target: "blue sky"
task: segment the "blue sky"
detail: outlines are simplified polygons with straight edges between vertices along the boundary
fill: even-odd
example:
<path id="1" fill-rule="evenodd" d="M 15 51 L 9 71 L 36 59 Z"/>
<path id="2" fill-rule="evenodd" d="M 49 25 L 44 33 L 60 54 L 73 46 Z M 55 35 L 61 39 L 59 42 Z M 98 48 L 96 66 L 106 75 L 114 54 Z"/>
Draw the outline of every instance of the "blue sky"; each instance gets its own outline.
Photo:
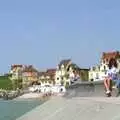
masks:
<path id="1" fill-rule="evenodd" d="M 10 64 L 32 64 L 39 69 L 54 68 L 58 64 L 61 59 L 71 58 L 75 62 L 81 67 L 88 67 L 94 65 L 98 63 L 101 55 L 103 51 L 109 51 L 120 50 L 120 1 L 118 0 L 58 0 L 0 0 L 0 44 L 1 42 L 0 51 L 1 56 L 0 63 L 0 72 L 7 72 L 10 68 Z"/>

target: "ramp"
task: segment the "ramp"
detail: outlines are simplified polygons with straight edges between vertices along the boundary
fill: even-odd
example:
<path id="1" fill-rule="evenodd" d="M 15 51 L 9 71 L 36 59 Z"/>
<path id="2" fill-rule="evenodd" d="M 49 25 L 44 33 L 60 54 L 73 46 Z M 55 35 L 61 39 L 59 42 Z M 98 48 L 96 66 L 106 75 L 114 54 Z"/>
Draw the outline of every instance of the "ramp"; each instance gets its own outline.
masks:
<path id="1" fill-rule="evenodd" d="M 78 98 L 67 99 L 61 98 L 56 98 L 52 99 L 49 101 L 45 103 L 40 106 L 39 106 L 26 114 L 17 119 L 18 120 L 105 120 L 120 120 L 120 99 L 118 98 L 113 98 L 93 97 L 85 97 L 87 98 L 82 97 L 78 97 Z"/>
<path id="2" fill-rule="evenodd" d="M 18 120 L 105 120 L 120 120 L 120 99 L 115 97 L 107 98 L 108 97 L 104 97 L 104 87 L 103 82 L 95 82 L 93 83 L 88 82 L 84 83 L 78 83 L 73 85 L 68 88 L 66 94 L 65 93 L 64 97 L 54 97 L 50 100 L 43 104 L 44 105 L 39 106 L 26 114 L 17 119 Z M 115 90 L 113 90 L 113 95 L 115 96 Z M 66 98 L 70 98 L 71 99 L 66 99 Z"/>

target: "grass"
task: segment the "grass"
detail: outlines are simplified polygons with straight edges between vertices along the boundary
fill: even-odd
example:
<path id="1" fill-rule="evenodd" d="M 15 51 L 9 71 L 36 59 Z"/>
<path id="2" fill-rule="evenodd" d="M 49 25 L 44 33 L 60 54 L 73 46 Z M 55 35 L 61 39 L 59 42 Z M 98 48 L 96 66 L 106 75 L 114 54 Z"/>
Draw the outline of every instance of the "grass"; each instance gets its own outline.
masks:
<path id="1" fill-rule="evenodd" d="M 8 76 L 0 76 L 0 89 L 2 89 L 11 90 L 12 88 L 12 83 Z"/>

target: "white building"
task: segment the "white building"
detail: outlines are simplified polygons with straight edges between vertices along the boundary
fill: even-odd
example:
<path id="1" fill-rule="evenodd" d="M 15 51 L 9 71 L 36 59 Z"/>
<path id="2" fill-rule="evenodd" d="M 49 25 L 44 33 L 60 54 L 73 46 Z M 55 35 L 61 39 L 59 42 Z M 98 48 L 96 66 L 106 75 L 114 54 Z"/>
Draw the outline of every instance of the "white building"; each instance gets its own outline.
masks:
<path id="1" fill-rule="evenodd" d="M 116 51 L 117 52 L 111 52 L 103 53 L 102 57 L 100 61 L 100 65 L 98 65 L 94 67 L 91 68 L 89 72 L 89 81 L 96 81 L 103 80 L 106 74 L 106 72 L 109 68 L 108 67 L 109 60 L 112 58 L 116 59 L 118 64 L 118 69 L 120 69 L 120 52 Z"/>
<path id="2" fill-rule="evenodd" d="M 62 60 L 58 66 L 57 67 L 55 77 L 55 81 L 56 85 L 65 85 L 63 86 L 70 85 L 71 84 L 71 80 L 75 78 L 75 74 L 78 78 L 79 75 L 77 74 L 75 69 L 79 67 L 77 65 L 72 63 L 70 59 L 67 60 Z"/>
<path id="3" fill-rule="evenodd" d="M 70 79 L 67 77 L 68 73 L 64 65 L 61 65 L 59 69 L 58 65 L 57 68 L 55 77 L 55 81 L 56 85 L 62 85 L 60 84 L 65 85 L 67 81 L 70 85 Z"/>
<path id="4" fill-rule="evenodd" d="M 55 83 L 55 79 L 56 69 L 47 69 L 46 71 L 40 72 L 39 73 L 39 82 L 41 85 L 42 86 L 53 86 Z"/>
<path id="5" fill-rule="evenodd" d="M 99 66 L 95 66 L 97 67 L 92 67 L 89 72 L 89 81 L 98 81 L 103 80 L 106 74 L 106 70 L 104 70 Z"/>

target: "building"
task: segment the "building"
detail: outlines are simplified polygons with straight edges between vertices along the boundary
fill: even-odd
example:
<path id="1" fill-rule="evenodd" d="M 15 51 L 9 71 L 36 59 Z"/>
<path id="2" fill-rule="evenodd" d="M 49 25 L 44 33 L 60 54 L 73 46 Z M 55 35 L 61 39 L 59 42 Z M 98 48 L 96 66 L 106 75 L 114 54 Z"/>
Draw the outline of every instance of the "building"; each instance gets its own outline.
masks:
<path id="1" fill-rule="evenodd" d="M 81 68 L 74 63 L 71 63 L 68 68 L 68 72 L 70 80 L 71 80 L 71 76 L 74 77 L 72 79 L 75 80 L 80 79 L 82 81 L 88 81 L 88 75 L 89 69 L 83 68 Z"/>
<path id="2" fill-rule="evenodd" d="M 103 80 L 106 73 L 106 71 L 99 68 L 101 67 L 98 65 L 97 66 L 91 67 L 89 71 L 89 81 L 98 81 Z"/>
<path id="3" fill-rule="evenodd" d="M 70 73 L 72 77 L 73 73 L 73 72 L 71 68 L 69 68 L 69 64 L 70 65 L 72 61 L 69 59 L 65 60 L 60 61 L 60 62 L 57 67 L 55 77 L 55 84 L 58 85 L 62 85 L 60 84 L 65 85 L 66 85 L 66 83 L 70 84 L 69 75 Z"/>
<path id="4" fill-rule="evenodd" d="M 9 73 L 10 77 L 9 78 L 11 79 L 13 88 L 15 90 L 18 88 L 22 88 L 22 77 L 23 65 L 15 64 L 16 65 L 11 65 L 10 74 Z"/>
<path id="5" fill-rule="evenodd" d="M 48 85 L 51 86 L 55 84 L 55 77 L 56 69 L 48 69 L 45 71 L 39 72 L 39 82 L 41 85 L 42 86 Z"/>
<path id="6" fill-rule="evenodd" d="M 11 65 L 10 74 L 11 74 L 11 78 L 9 79 L 13 80 L 22 79 L 22 77 L 23 65 L 14 64 L 16 65 Z"/>
<path id="7" fill-rule="evenodd" d="M 58 64 L 55 77 L 55 81 L 56 85 L 64 85 L 64 86 L 69 85 L 72 83 L 70 82 L 76 81 L 81 79 L 82 80 L 88 80 L 88 73 L 89 69 L 82 69 L 80 68 L 74 63 L 69 59 L 65 60 L 63 60 Z"/>
<path id="8" fill-rule="evenodd" d="M 100 65 L 101 66 L 100 69 L 103 70 L 107 70 L 108 68 L 108 64 L 111 58 L 113 58 L 117 60 L 118 66 L 120 69 L 120 52 L 116 51 L 114 52 L 110 52 L 104 53 L 106 52 L 103 53 L 101 58 Z"/>
<path id="9" fill-rule="evenodd" d="M 85 68 L 80 68 L 79 70 L 79 74 L 81 81 L 88 81 L 89 75 L 89 69 Z"/>
<path id="10" fill-rule="evenodd" d="M 94 67 L 91 67 L 90 71 L 89 72 L 89 80 L 92 81 L 96 81 L 103 80 L 105 75 L 106 75 L 106 73 L 108 69 L 108 64 L 111 58 L 117 59 L 116 60 L 118 64 L 118 69 L 120 69 L 120 52 L 116 51 L 112 51 L 114 52 L 103 52 L 102 56 L 100 60 L 100 64 Z"/>
<path id="11" fill-rule="evenodd" d="M 29 66 L 24 66 L 23 73 L 22 71 L 23 81 L 23 85 L 27 85 L 36 83 L 38 80 L 38 71 L 31 65 L 27 65 Z"/>

